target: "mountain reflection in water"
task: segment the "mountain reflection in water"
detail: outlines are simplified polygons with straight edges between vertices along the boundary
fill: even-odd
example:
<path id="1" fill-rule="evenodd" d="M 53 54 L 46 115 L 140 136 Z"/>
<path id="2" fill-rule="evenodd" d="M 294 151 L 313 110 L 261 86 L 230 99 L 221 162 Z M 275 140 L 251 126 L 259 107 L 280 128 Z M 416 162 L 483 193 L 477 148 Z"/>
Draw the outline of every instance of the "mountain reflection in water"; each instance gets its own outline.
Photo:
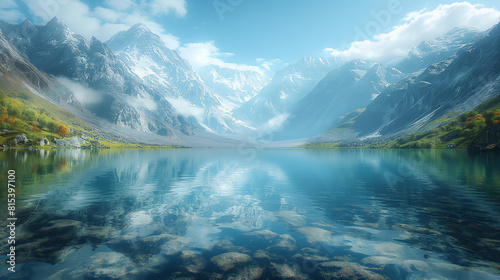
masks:
<path id="1" fill-rule="evenodd" d="M 12 273 L 3 268 L 0 275 L 22 279 L 107 279 L 111 278 L 130 279 L 234 279 L 288 278 L 303 279 L 398 279 L 413 278 L 500 279 L 500 162 L 497 155 L 468 156 L 464 151 L 438 150 L 328 150 L 272 149 L 249 153 L 240 149 L 199 149 L 116 151 L 75 150 L 7 151 L 0 153 L 2 160 L 1 180 L 5 182 L 8 168 L 15 169 L 18 187 L 17 216 L 17 273 Z M 2 238 L 5 245 L 6 232 L 2 232 Z M 2 209 L 2 220 L 8 214 Z"/>

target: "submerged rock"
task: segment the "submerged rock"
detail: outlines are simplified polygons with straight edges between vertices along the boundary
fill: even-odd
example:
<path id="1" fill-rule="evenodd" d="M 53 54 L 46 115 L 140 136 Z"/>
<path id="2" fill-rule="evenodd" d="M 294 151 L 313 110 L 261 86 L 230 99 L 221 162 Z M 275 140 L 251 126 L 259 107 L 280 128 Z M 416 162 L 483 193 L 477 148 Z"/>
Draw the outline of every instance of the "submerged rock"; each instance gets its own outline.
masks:
<path id="1" fill-rule="evenodd" d="M 265 251 L 263 250 L 258 250 L 253 254 L 254 258 L 260 259 L 271 260 L 272 257 Z"/>
<path id="2" fill-rule="evenodd" d="M 323 268 L 322 271 L 323 276 L 328 279 L 365 279 L 384 280 L 389 278 L 374 272 L 368 269 L 368 268 L 356 263 L 351 262 L 335 261 L 330 262 L 320 263 L 319 266 Z"/>
<path id="3" fill-rule="evenodd" d="M 275 277 L 279 277 L 281 279 L 285 279 L 289 278 L 294 279 L 308 279 L 308 276 L 302 272 L 299 265 L 297 264 L 290 266 L 287 264 L 283 264 L 271 263 L 271 264 L 274 269 L 273 268 L 273 273 Z"/>
<path id="4" fill-rule="evenodd" d="M 131 278 L 132 274 L 128 274 L 137 266 L 131 261 L 131 259 L 120 253 L 114 252 L 101 252 L 103 253 L 98 253 L 92 256 L 90 262 L 86 264 L 79 269 L 71 273 L 73 276 L 86 278 L 95 278 L 102 279 L 117 278 L 122 279 L 127 278 Z"/>
<path id="5" fill-rule="evenodd" d="M 393 258 L 397 258 L 401 259 L 403 258 L 404 246 L 395 243 L 389 242 L 382 242 L 374 245 L 374 249 L 379 252 L 384 256 L 386 257 Z"/>
<path id="6" fill-rule="evenodd" d="M 332 233 L 329 231 L 320 228 L 312 227 L 302 227 L 304 228 L 299 228 L 298 231 L 304 235 L 309 243 L 326 242 L 328 242 L 331 238 Z"/>
<path id="7" fill-rule="evenodd" d="M 251 266 L 240 268 L 237 272 L 226 277 L 226 279 L 231 280 L 248 280 L 259 279 L 262 277 L 264 270 L 265 269 L 255 265 L 251 265 Z"/>
<path id="8" fill-rule="evenodd" d="M 210 260 L 212 262 L 220 269 L 224 271 L 226 271 L 234 267 L 238 264 L 242 264 L 250 261 L 252 259 L 249 255 L 241 253 L 235 252 L 229 252 L 212 257 Z"/>
<path id="9" fill-rule="evenodd" d="M 192 242 L 192 238 L 183 237 L 180 237 L 170 240 L 162 246 L 162 248 L 163 252 L 167 255 L 173 255 L 179 253 L 185 248 Z"/>
<path id="10" fill-rule="evenodd" d="M 202 271 L 205 267 L 207 262 L 199 253 L 191 251 L 184 251 L 181 253 L 181 257 L 183 265 L 189 272 L 194 273 L 198 273 Z"/>
<path id="11" fill-rule="evenodd" d="M 299 253 L 295 254 L 293 257 L 294 259 L 298 259 L 302 261 L 303 262 L 305 261 L 310 263 L 325 262 L 331 260 L 326 256 L 327 255 L 316 249 L 305 247 L 307 248 L 302 248 Z"/>
<path id="12" fill-rule="evenodd" d="M 295 239 L 291 236 L 287 234 L 282 234 L 284 235 L 280 235 L 276 244 L 271 246 L 267 248 L 267 250 L 274 253 L 283 254 L 289 253 L 295 251 L 297 247 L 296 248 L 296 243 Z"/>
<path id="13" fill-rule="evenodd" d="M 396 259 L 380 256 L 370 256 L 372 257 L 367 257 L 361 260 L 361 264 L 362 263 L 366 265 L 371 265 L 376 266 L 382 269 L 387 265 L 391 264 L 395 264 L 399 261 Z"/>
<path id="14" fill-rule="evenodd" d="M 247 233 L 245 233 L 245 235 L 252 236 L 263 239 L 270 240 L 278 236 L 278 234 L 272 231 L 268 230 L 262 230 L 253 232 Z"/>
<path id="15" fill-rule="evenodd" d="M 246 253 L 250 252 L 245 248 L 240 246 L 235 246 L 231 241 L 227 240 L 222 240 L 213 244 L 209 249 L 212 253 L 217 254 L 224 252 L 237 252 Z"/>
<path id="16" fill-rule="evenodd" d="M 293 211 L 280 211 L 278 214 L 286 223 L 295 227 L 304 227 L 306 224 L 305 220 L 302 215 L 300 215 L 297 213 Z"/>

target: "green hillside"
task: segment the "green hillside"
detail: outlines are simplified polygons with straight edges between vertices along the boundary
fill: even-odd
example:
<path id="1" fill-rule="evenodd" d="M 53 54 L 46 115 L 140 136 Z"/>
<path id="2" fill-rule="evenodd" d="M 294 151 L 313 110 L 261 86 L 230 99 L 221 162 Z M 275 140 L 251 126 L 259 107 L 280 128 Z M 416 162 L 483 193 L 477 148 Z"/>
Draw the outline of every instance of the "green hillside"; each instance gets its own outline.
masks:
<path id="1" fill-rule="evenodd" d="M 313 143 L 302 146 L 308 148 L 336 148 L 353 147 L 376 148 L 445 148 L 446 146 L 454 144 L 456 148 L 467 148 L 470 144 L 478 142 L 484 132 L 500 124 L 500 95 L 486 101 L 478 106 L 473 110 L 456 117 L 447 116 L 430 123 L 434 125 L 440 124 L 438 127 L 424 132 L 413 134 L 409 136 L 379 140 L 372 140 L 353 142 L 352 141 L 346 142 L 341 141 L 330 143 Z M 354 121 L 350 118 L 349 122 Z M 348 124 L 343 125 L 348 127 Z"/>
<path id="2" fill-rule="evenodd" d="M 496 96 L 478 106 L 473 110 L 465 113 L 454 119 L 437 120 L 444 124 L 438 127 L 428 131 L 401 138 L 387 145 L 392 148 L 443 148 L 449 145 L 453 144 L 458 148 L 466 148 L 473 143 L 477 143 L 483 133 L 495 126 L 500 124 L 500 96 Z"/>
<path id="3" fill-rule="evenodd" d="M 33 144 L 38 145 L 38 139 L 45 137 L 52 143 L 54 138 L 60 139 L 67 137 L 80 136 L 83 134 L 88 137 L 87 144 L 108 147 L 131 148 L 176 148 L 181 146 L 157 145 L 145 145 L 138 143 L 124 143 L 108 139 L 96 130 L 89 127 L 79 118 L 73 114 L 63 109 L 32 93 L 25 87 L 3 76 L 0 80 L 0 129 L 1 133 L 0 140 L 0 145 L 14 146 L 14 138 L 18 135 L 26 135 L 29 141 L 28 144 L 18 145 L 27 147 Z"/>

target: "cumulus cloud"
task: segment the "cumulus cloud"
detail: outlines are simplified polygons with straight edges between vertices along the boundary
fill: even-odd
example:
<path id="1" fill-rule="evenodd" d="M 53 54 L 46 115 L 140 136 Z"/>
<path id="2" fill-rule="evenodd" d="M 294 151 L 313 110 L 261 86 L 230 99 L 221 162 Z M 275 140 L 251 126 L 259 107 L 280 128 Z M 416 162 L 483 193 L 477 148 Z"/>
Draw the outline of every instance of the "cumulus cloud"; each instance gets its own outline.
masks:
<path id="1" fill-rule="evenodd" d="M 15 2 L 14 0 L 3 0 L 0 4 L 0 19 L 7 22 L 12 23 L 16 23 L 20 20 L 24 18 L 23 14 L 18 10 L 18 6 Z"/>
<path id="2" fill-rule="evenodd" d="M 194 117 L 200 122 L 204 122 L 205 109 L 204 109 L 193 104 L 181 97 L 177 97 L 179 98 L 166 98 L 169 103 L 174 107 L 178 114 L 187 117 L 193 116 Z"/>
<path id="3" fill-rule="evenodd" d="M 57 77 L 58 81 L 72 91 L 74 95 L 80 103 L 85 106 L 90 105 L 97 104 L 101 103 L 103 99 L 103 95 L 101 92 L 97 91 L 64 77 Z"/>
<path id="4" fill-rule="evenodd" d="M 15 2 L 14 0 L 2 0 L 2 2 L 0 2 L 0 9 L 10 9 L 17 8 L 18 6 Z"/>
<path id="5" fill-rule="evenodd" d="M 93 36 L 104 42 L 117 32 L 125 30 L 138 23 L 144 23 L 153 32 L 159 35 L 168 47 L 172 49 L 180 47 L 179 38 L 169 33 L 151 17 L 151 9 L 161 2 L 163 6 L 157 7 L 163 14 L 173 10 L 178 16 L 187 14 L 186 4 L 184 0 L 176 0 L 141 2 L 140 6 L 129 0 L 107 0 L 102 4 L 108 7 L 99 6 L 91 10 L 89 6 L 80 0 L 50 1 L 28 0 L 22 0 L 28 8 L 30 13 L 39 19 L 38 23 L 43 24 L 54 17 L 58 17 L 62 21 L 73 31 L 89 39 Z"/>
<path id="6" fill-rule="evenodd" d="M 134 3 L 130 0 L 106 0 L 105 3 L 108 6 L 115 10 L 122 11 L 126 10 L 134 6 Z"/>
<path id="7" fill-rule="evenodd" d="M 258 63 L 265 69 L 269 71 L 270 71 L 272 67 L 281 62 L 281 61 L 279 58 L 268 60 L 261 58 L 257 58 L 256 61 Z"/>
<path id="8" fill-rule="evenodd" d="M 178 49 L 179 54 L 185 59 L 196 69 L 212 64 L 227 68 L 240 70 L 241 71 L 254 71 L 262 73 L 262 69 L 260 67 L 256 66 L 240 64 L 224 62 L 220 57 L 228 57 L 234 55 L 231 53 L 223 53 L 216 47 L 214 41 L 198 43 L 190 43 L 184 45 Z"/>
<path id="9" fill-rule="evenodd" d="M 172 11 L 178 16 L 182 17 L 186 15 L 187 11 L 187 4 L 185 0 L 153 0 L 151 3 L 151 11 L 155 14 L 168 14 Z"/>
<path id="10" fill-rule="evenodd" d="M 500 21 L 500 11 L 477 4 L 471 4 L 467 2 L 462 2 L 445 5 L 440 5 L 435 9 L 431 11 L 425 10 L 410 13 L 403 19 L 401 24 L 393 28 L 390 32 L 379 34 L 366 39 L 352 42 L 349 48 L 345 50 L 341 50 L 329 48 L 324 49 L 325 54 L 342 60 L 361 59 L 366 59 L 389 63 L 395 59 L 399 59 L 407 55 L 411 48 L 417 45 L 422 41 L 431 40 L 444 34 L 454 28 L 460 26 L 472 27 L 484 31 Z"/>

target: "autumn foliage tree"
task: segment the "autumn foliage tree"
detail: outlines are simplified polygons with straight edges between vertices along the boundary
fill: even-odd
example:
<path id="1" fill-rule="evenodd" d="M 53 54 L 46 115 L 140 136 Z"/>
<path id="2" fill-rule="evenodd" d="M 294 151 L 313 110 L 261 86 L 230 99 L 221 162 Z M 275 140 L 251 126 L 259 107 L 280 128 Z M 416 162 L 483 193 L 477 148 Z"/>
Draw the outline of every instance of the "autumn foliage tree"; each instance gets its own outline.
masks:
<path id="1" fill-rule="evenodd" d="M 67 126 L 60 124 L 56 132 L 57 133 L 62 137 L 63 137 L 69 133 L 69 131 L 68 127 L 65 127 Z"/>

